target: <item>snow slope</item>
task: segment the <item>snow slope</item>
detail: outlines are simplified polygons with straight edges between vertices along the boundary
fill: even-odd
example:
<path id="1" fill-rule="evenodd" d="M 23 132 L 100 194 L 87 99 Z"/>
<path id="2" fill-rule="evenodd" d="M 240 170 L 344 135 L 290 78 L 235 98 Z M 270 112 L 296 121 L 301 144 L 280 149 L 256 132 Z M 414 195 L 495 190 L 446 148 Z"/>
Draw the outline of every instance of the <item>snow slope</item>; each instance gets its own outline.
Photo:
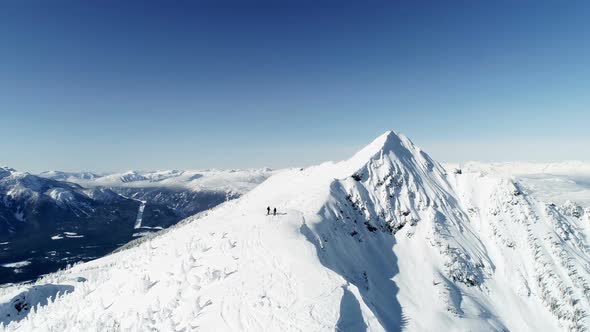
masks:
<path id="1" fill-rule="evenodd" d="M 468 331 L 532 331 L 587 330 L 590 295 L 590 255 L 588 251 L 588 222 L 535 200 L 511 180 L 502 176 L 478 173 L 450 174 L 403 135 L 387 132 L 347 161 L 331 162 L 301 170 L 289 170 L 276 174 L 247 194 L 187 220 L 155 238 L 151 238 L 130 249 L 47 276 L 32 285 L 17 285 L 0 290 L 0 316 L 5 330 L 74 331 L 194 331 L 333 331 Z M 278 207 L 277 216 L 265 216 L 266 206 Z M 39 301 L 41 292 L 50 293 L 48 302 Z M 15 310 L 15 300 L 22 310 Z"/>

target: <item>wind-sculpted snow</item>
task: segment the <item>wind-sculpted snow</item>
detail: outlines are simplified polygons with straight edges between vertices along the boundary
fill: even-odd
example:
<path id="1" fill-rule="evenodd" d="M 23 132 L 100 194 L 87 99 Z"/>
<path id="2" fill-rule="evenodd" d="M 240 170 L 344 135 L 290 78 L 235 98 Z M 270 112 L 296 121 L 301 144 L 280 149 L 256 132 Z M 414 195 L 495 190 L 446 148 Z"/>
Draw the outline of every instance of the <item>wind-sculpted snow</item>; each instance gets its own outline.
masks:
<path id="1" fill-rule="evenodd" d="M 6 322 L 4 330 L 117 331 L 367 331 L 585 331 L 590 324 L 590 257 L 587 212 L 572 205 L 558 206 L 537 201 L 523 186 L 500 175 L 475 173 L 450 174 L 405 137 L 389 131 L 347 161 L 280 172 L 240 198 L 190 218 L 158 236 L 147 237 L 115 254 L 44 277 L 32 285 L 17 285 L 0 290 L 0 308 L 10 308 L 10 301 L 32 288 L 47 285 L 70 285 L 72 290 L 39 305 L 25 317 Z M 266 216 L 266 206 L 277 207 L 277 215 Z"/>

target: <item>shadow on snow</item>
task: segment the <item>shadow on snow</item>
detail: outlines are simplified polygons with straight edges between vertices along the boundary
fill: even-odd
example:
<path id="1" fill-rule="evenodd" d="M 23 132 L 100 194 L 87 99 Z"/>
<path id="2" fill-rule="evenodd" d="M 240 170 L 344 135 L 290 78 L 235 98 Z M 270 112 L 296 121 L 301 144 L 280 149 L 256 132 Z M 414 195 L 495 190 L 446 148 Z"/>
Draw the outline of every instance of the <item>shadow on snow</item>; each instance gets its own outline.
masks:
<path id="1" fill-rule="evenodd" d="M 358 288 L 364 304 L 368 307 L 384 329 L 388 331 L 401 331 L 407 324 L 407 319 L 403 315 L 401 306 L 397 298 L 399 289 L 392 279 L 399 273 L 397 258 L 392 250 L 395 244 L 395 239 L 392 234 L 385 232 L 373 232 L 367 229 L 361 221 L 357 221 L 352 218 L 338 219 L 331 208 L 324 206 L 318 214 L 322 217 L 322 221 L 314 225 L 313 231 L 306 223 L 304 218 L 300 231 L 315 247 L 320 261 L 323 265 L 342 276 L 348 283 L 352 284 Z M 336 327 L 338 331 L 359 331 L 366 330 L 367 326 L 362 316 L 359 301 L 349 289 L 343 287 L 344 291 L 340 306 L 340 317 Z"/>
<path id="2" fill-rule="evenodd" d="M 73 291 L 75 287 L 68 285 L 58 285 L 48 284 L 44 285 L 34 286 L 20 293 L 7 302 L 3 303 L 0 303 L 0 322 L 6 325 L 14 321 L 19 321 L 25 318 L 34 307 L 47 305 L 49 299 L 55 300 L 60 294 L 62 295 Z"/>
<path id="3" fill-rule="evenodd" d="M 351 332 L 362 331 L 366 331 L 367 326 L 363 319 L 360 304 L 356 298 L 348 288 L 343 286 L 343 294 L 340 305 L 340 316 L 337 322 L 336 327 L 336 331 Z"/>

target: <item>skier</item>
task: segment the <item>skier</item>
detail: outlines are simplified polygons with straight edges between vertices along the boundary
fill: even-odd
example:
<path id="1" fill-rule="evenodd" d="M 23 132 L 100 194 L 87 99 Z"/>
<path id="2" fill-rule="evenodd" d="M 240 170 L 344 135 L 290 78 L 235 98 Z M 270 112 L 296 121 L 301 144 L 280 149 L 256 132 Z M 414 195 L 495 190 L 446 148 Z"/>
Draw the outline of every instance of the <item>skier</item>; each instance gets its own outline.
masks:
<path id="1" fill-rule="evenodd" d="M 269 205 L 267 208 L 267 215 L 270 215 L 270 211 L 271 209 Z"/>
<path id="2" fill-rule="evenodd" d="M 276 215 L 277 211 L 276 206 L 273 211 L 273 215 L 277 216 Z"/>

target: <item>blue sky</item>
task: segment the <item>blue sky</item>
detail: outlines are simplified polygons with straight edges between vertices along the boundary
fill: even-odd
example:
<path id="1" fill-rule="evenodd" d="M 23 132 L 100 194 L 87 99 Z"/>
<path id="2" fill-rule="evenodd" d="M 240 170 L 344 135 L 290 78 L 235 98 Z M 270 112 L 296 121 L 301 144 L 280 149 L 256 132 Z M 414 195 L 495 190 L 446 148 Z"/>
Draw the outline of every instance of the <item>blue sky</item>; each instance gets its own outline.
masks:
<path id="1" fill-rule="evenodd" d="M 569 159 L 590 160 L 590 3 L 582 1 L 406 1 L 234 1 L 50 1 L 1 1 L 0 5 L 0 163 L 23 170 L 122 170 L 126 169 L 280 167 L 306 165 L 345 158 L 388 128 L 405 133 L 439 161 L 502 160 L 555 161 Z"/>

